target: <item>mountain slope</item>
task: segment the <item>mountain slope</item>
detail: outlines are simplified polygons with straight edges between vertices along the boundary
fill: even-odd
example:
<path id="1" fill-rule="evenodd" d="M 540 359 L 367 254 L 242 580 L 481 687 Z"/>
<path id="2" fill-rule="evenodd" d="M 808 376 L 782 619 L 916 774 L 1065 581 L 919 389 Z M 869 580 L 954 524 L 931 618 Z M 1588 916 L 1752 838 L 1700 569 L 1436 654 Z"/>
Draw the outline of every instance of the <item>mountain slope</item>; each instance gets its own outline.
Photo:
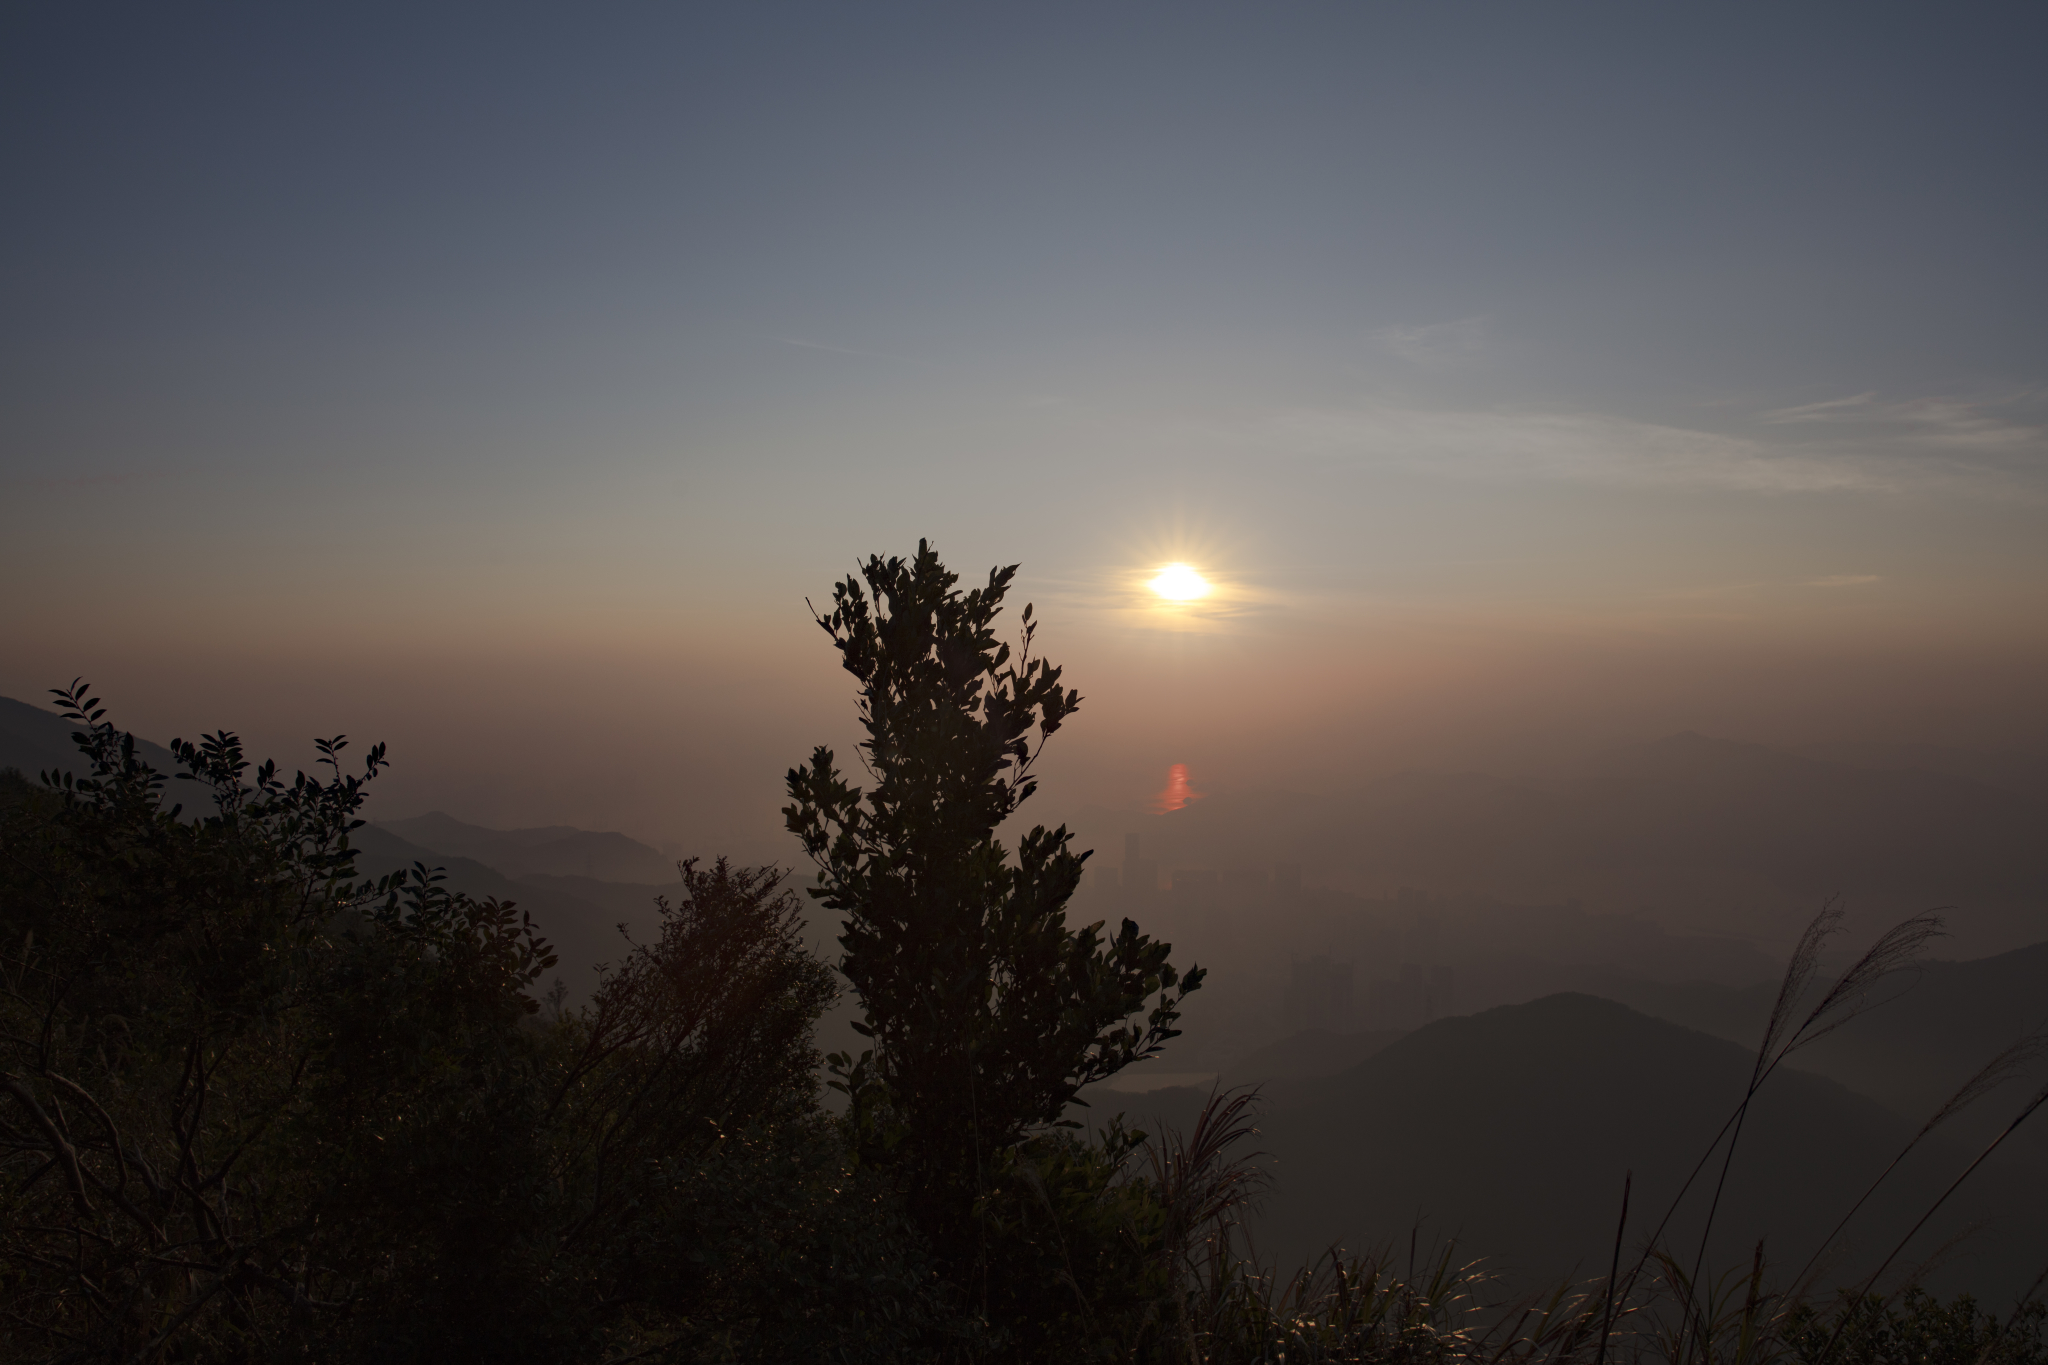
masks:
<path id="1" fill-rule="evenodd" d="M 1279 1188 L 1261 1226 L 1268 1248 L 1307 1254 L 1335 1235 L 1353 1242 L 1403 1234 L 1418 1215 L 1438 1234 L 1457 1235 L 1472 1253 L 1499 1256 L 1517 1275 L 1540 1280 L 1592 1265 L 1612 1238 L 1623 1175 L 1633 1170 L 1637 1236 L 1663 1210 L 1742 1094 L 1752 1057 L 1737 1046 L 1587 995 L 1564 995 L 1429 1025 L 1326 1084 L 1318 1095 L 1271 1114 L 1264 1141 L 1278 1159 Z M 1801 1263 L 1913 1130 L 1907 1122 L 1829 1080 L 1788 1069 L 1771 1080 L 1750 1114 L 1716 1225 L 1712 1260 L 1723 1267 L 1743 1259 L 1760 1236 L 1778 1260 Z M 2023 1283 L 2038 1266 L 2041 1190 L 2016 1161 L 1998 1162 L 1915 1246 L 1923 1256 L 1981 1217 L 1989 1226 L 1957 1263 L 1970 1282 L 1988 1290 L 2010 1275 Z M 1916 1157 L 1852 1230 L 1848 1271 L 1867 1270 L 1963 1162 L 1945 1147 Z M 1675 1221 L 1676 1243 L 1690 1248 L 1698 1233 L 1696 1211 Z"/>
<path id="2" fill-rule="evenodd" d="M 555 947 L 561 959 L 556 970 L 577 999 L 587 992 L 596 963 L 617 960 L 625 947 L 615 927 L 623 920 L 644 939 L 659 920 L 651 902 L 655 888 L 635 888 L 646 893 L 625 898 L 645 908 L 629 909 L 622 902 L 600 907 L 558 887 L 516 882 L 498 870 L 474 859 L 447 856 L 371 824 L 354 834 L 359 874 L 372 878 L 409 868 L 415 862 L 444 869 L 449 889 L 518 903 Z M 54 712 L 0 697 L 0 768 L 19 768 L 32 782 L 40 769 L 56 768 L 82 774 L 85 770 L 70 736 L 77 726 Z M 138 739 L 139 756 L 162 773 L 180 771 L 167 748 Z M 181 796 L 173 783 L 171 800 Z"/>
<path id="3" fill-rule="evenodd" d="M 1963 961 L 1930 961 L 1900 975 L 1878 992 L 1874 1007 L 1849 1026 L 1801 1051 L 1798 1064 L 1880 1101 L 1902 1117 L 1917 1122 L 1934 1112 L 1966 1078 L 2023 1035 L 2048 1025 L 2048 942 L 1989 957 Z M 1673 987 L 1615 977 L 1603 982 L 1597 992 L 1647 1013 L 1751 1047 L 1761 1034 L 1776 988 L 1763 986 L 1737 991 L 1702 983 Z M 1982 1107 L 1956 1122 L 1957 1132 L 1984 1141 L 2005 1119 L 1994 1108 Z M 2048 1147 L 2048 1128 L 2022 1130 L 2021 1140 Z"/>
<path id="4" fill-rule="evenodd" d="M 538 930 L 555 948 L 560 960 L 549 980 L 558 977 L 569 986 L 572 1000 L 581 1000 L 590 989 L 597 964 L 619 961 L 628 947 L 618 931 L 622 922 L 635 939 L 646 942 L 658 933 L 658 914 L 651 901 L 656 888 L 632 888 L 647 894 L 625 898 L 626 903 L 599 905 L 554 886 L 509 878 L 495 869 L 471 859 L 446 856 L 411 843 L 373 824 L 356 831 L 352 841 L 359 851 L 358 872 L 371 878 L 410 868 L 416 861 L 445 872 L 444 886 L 481 899 L 492 897 L 513 903 L 532 917 Z"/>
<path id="5" fill-rule="evenodd" d="M 70 736 L 80 728 L 52 710 L 0 696 L 0 768 L 18 768 L 32 783 L 41 771 L 52 769 L 84 775 L 88 770 Z M 137 738 L 138 755 L 157 770 L 168 773 L 180 771 L 167 748 Z"/>
<path id="6" fill-rule="evenodd" d="M 651 884 L 673 882 L 676 877 L 675 861 L 620 833 L 587 831 L 563 825 L 513 830 L 498 830 L 467 824 L 439 811 L 416 817 L 378 822 L 386 829 L 407 841 L 449 856 L 473 859 L 514 877 L 532 874 L 579 877 L 615 882 Z"/>
<path id="7" fill-rule="evenodd" d="M 1325 1029 L 1309 1029 L 1235 1059 L 1225 1076 L 1226 1084 L 1262 1084 L 1272 1081 L 1316 1081 L 1344 1072 L 1381 1051 L 1401 1037 L 1394 1031 L 1337 1032 Z"/>
<path id="8" fill-rule="evenodd" d="M 1639 1247 L 1740 1098 L 1752 1062 L 1746 1049 L 1594 997 L 1567 994 L 1429 1024 L 1333 1078 L 1271 1084 L 1259 1138 L 1275 1183 L 1252 1228 L 1261 1254 L 1289 1267 L 1338 1242 L 1355 1249 L 1401 1244 L 1418 1225 L 1423 1242 L 1454 1237 L 1463 1256 L 1488 1258 L 1513 1286 L 1536 1288 L 1565 1275 L 1598 1273 L 1612 1245 L 1624 1174 L 1634 1173 L 1629 1245 Z M 1759 1237 L 1781 1274 L 1795 1271 L 1916 1126 L 1823 1077 L 1785 1069 L 1769 1082 L 1749 1117 L 1716 1222 L 1710 1265 L 1744 1265 Z M 1994 1295 L 2021 1290 L 2048 1254 L 2038 1229 L 2048 1222 L 2048 1191 L 2029 1152 L 2004 1149 L 1914 1243 L 1901 1265 L 1910 1265 L 1982 1223 L 1929 1282 Z M 1838 1277 L 1867 1273 L 1968 1158 L 1938 1137 L 1921 1150 L 1852 1226 L 1845 1253 L 1831 1262 Z M 1203 1096 L 1163 1091 L 1123 1105 L 1142 1124 L 1187 1127 Z M 1666 1242 L 1690 1252 L 1697 1244 L 1703 1188 L 1673 1223 Z"/>

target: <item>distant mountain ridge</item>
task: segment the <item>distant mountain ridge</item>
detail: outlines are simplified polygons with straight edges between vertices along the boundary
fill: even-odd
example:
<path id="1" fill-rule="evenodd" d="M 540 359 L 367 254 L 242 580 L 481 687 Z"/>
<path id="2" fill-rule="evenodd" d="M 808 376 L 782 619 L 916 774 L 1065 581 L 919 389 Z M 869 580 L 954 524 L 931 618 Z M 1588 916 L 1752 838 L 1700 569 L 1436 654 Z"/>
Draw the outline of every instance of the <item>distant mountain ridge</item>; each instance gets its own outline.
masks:
<path id="1" fill-rule="evenodd" d="M 71 737 L 81 727 L 47 708 L 0 696 L 0 768 L 16 768 L 32 781 L 43 771 L 54 770 L 84 776 L 88 769 Z M 180 770 L 168 748 L 137 738 L 137 755 L 159 771 L 173 774 Z"/>
<path id="2" fill-rule="evenodd" d="M 560 960 L 550 979 L 559 978 L 569 987 L 572 999 L 582 1000 L 594 983 L 597 965 L 618 962 L 629 948 L 619 926 L 643 942 L 658 933 L 652 888 L 636 888 L 635 907 L 597 904 L 555 886 L 514 879 L 477 860 L 451 856 L 409 842 L 373 823 L 356 831 L 352 841 L 359 852 L 358 873 L 369 878 L 410 869 L 416 862 L 445 873 L 444 886 L 480 899 L 492 898 L 515 904 L 532 918 L 538 931 L 552 944 Z"/>
<path id="3" fill-rule="evenodd" d="M 1929 959 L 1890 978 L 1873 996 L 1866 1014 L 1797 1054 L 1797 1066 L 1879 1102 L 1898 1117 L 1918 1124 L 1939 1107 L 1968 1077 L 2017 1040 L 2048 1025 L 2048 941 L 1992 956 L 1965 960 Z M 1699 980 L 1660 980 L 1613 965 L 1547 963 L 1526 957 L 1462 966 L 1459 984 L 1467 1013 L 1495 1004 L 1518 1005 L 1564 992 L 1595 996 L 1749 1049 L 1759 1042 L 1780 983 L 1775 977 L 1742 987 Z M 1228 1060 L 1221 1068 L 1228 1082 L 1326 1080 L 1394 1041 L 1386 1034 L 1309 1030 Z M 2005 1118 L 1987 1106 L 1954 1121 L 1952 1130 L 1971 1141 L 1986 1141 Z M 2024 1129 L 2014 1140 L 2048 1155 L 2048 1124 Z M 1191 1007 L 1193 1037 L 1207 1002 L 1198 997 Z"/>
<path id="4" fill-rule="evenodd" d="M 1799 1053 L 1798 1064 L 1879 1101 L 1902 1117 L 1917 1121 L 1934 1111 L 1975 1071 L 2023 1036 L 2048 1027 L 2048 941 L 1994 956 L 1960 961 L 1930 960 L 1900 974 L 1878 992 L 1869 1011 L 1851 1025 Z M 1613 977 L 1588 988 L 1653 1015 L 1750 1047 L 1760 1038 L 1777 987 L 1771 983 L 1738 990 L 1697 982 L 1671 986 Z M 1983 1140 L 2002 1119 L 1985 1110 L 1956 1122 L 1957 1131 Z M 2048 1151 L 2048 1127 L 2028 1128 L 2017 1139 Z"/>
<path id="5" fill-rule="evenodd" d="M 625 897 L 610 897 L 606 906 L 595 905 L 558 886 L 517 881 L 484 861 L 424 845 L 373 823 L 358 829 L 351 840 L 358 851 L 358 873 L 372 878 L 408 869 L 415 863 L 443 869 L 448 889 L 519 904 L 555 948 L 560 958 L 556 973 L 579 999 L 589 988 L 596 964 L 619 960 L 626 948 L 617 928 L 622 922 L 643 938 L 653 934 L 659 917 L 652 903 L 653 887 L 636 887 Z M 55 712 L 8 698 L 0 698 L 0 769 L 16 768 L 33 781 L 38 771 L 53 769 L 84 775 L 87 770 L 71 737 L 79 727 Z M 155 769 L 172 775 L 182 770 L 165 747 L 137 739 L 138 754 Z M 617 835 L 599 836 L 601 848 L 613 849 L 612 839 L 632 843 Z M 641 845 L 632 845 L 658 860 L 659 855 Z M 174 783 L 169 795 L 172 801 L 180 799 Z"/>
<path id="6" fill-rule="evenodd" d="M 1256 1144 L 1266 1154 L 1273 1186 L 1252 1227 L 1260 1253 L 1288 1265 L 1338 1242 L 1357 1248 L 1405 1241 L 1418 1223 L 1423 1241 L 1455 1237 L 1465 1254 L 1492 1258 L 1514 1287 L 1535 1288 L 1571 1273 L 1591 1273 L 1612 1245 L 1624 1173 L 1634 1172 L 1629 1246 L 1646 1235 L 1742 1094 L 1752 1061 L 1750 1050 L 1592 996 L 1563 994 L 1430 1024 L 1318 1083 L 1272 1083 Z M 1917 1126 L 1833 1081 L 1785 1069 L 1768 1084 L 1752 1110 L 1716 1223 L 1711 1264 L 1744 1266 L 1759 1236 L 1780 1273 L 1795 1271 Z M 1908 1266 L 1934 1254 L 1949 1237 L 1964 1236 L 1951 1263 L 1931 1277 L 1993 1294 L 2019 1291 L 2039 1267 L 2048 1191 L 2035 1161 L 2018 1150 L 2004 1150 L 1909 1249 Z M 1968 1158 L 1938 1134 L 1901 1171 L 1858 1220 L 1834 1265 L 1843 1277 L 1868 1272 Z M 1097 1094 L 1096 1113 L 1128 1109 L 1143 1127 L 1166 1121 L 1186 1131 L 1203 1094 L 1166 1091 L 1119 1103 Z M 1674 1223 L 1670 1243 L 1690 1250 L 1698 1235 L 1697 1204 Z"/>
<path id="7" fill-rule="evenodd" d="M 617 832 L 596 832 L 560 825 L 503 831 L 470 824 L 438 811 L 415 817 L 376 822 L 383 828 L 408 841 L 446 855 L 474 859 L 513 877 L 537 874 L 643 884 L 673 883 L 677 876 L 675 861 L 646 845 Z"/>
<path id="8" fill-rule="evenodd" d="M 1833 742 L 1797 746 L 1792 753 L 1867 770 L 1912 771 L 1941 774 L 2035 798 L 2048 796 L 2048 756 L 2023 753 L 1987 753 L 1951 746 L 1917 743 Z"/>

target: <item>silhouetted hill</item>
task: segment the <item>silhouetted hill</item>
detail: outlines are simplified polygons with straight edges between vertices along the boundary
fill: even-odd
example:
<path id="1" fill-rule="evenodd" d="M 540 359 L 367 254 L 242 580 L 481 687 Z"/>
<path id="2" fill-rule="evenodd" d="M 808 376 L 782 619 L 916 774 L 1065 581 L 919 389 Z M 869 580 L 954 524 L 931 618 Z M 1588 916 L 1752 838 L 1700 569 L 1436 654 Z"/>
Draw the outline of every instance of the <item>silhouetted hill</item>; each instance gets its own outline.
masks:
<path id="1" fill-rule="evenodd" d="M 2021 752 L 1989 753 L 1950 746 L 1919 743 L 1839 741 L 1798 746 L 1794 753 L 1851 767 L 1875 770 L 1940 774 L 2034 798 L 2048 798 L 2048 757 Z"/>
<path id="2" fill-rule="evenodd" d="M 1379 1052 L 1403 1036 L 1399 1031 L 1370 1031 L 1343 1033 L 1311 1028 L 1254 1051 L 1234 1061 L 1225 1077 L 1226 1085 L 1257 1084 L 1275 1081 L 1307 1081 L 1323 1079 L 1347 1070 Z"/>
<path id="3" fill-rule="evenodd" d="M 532 916 L 541 932 L 555 945 L 561 959 L 556 971 L 579 997 L 587 990 L 593 966 L 600 962 L 617 960 L 624 948 L 615 926 L 624 919 L 645 936 L 657 918 L 651 903 L 655 888 L 635 888 L 638 910 L 628 910 L 622 900 L 600 907 L 558 887 L 517 882 L 485 863 L 421 845 L 375 825 L 365 825 L 352 838 L 361 855 L 357 866 L 363 876 L 376 877 L 421 863 L 445 869 L 447 887 L 476 896 L 515 902 Z M 78 727 L 52 711 L 0 697 L 0 768 L 17 767 L 33 782 L 39 769 L 54 768 L 83 774 L 71 735 Z M 138 751 L 148 764 L 167 774 L 181 771 L 166 748 L 138 739 Z M 171 800 L 193 801 L 174 781 L 167 794 Z"/>
<path id="4" fill-rule="evenodd" d="M 1963 1078 L 2024 1033 L 2048 1026 L 2048 942 L 1987 958 L 1962 962 L 1934 961 L 1918 969 L 1896 997 L 1849 1028 L 1816 1044 L 1801 1064 L 1823 1072 L 1912 1116 L 1930 1111 L 1950 1095 Z"/>
<path id="5" fill-rule="evenodd" d="M 1327 889 L 1283 890 L 1269 884 L 1236 901 L 1232 889 L 1208 886 L 1132 898 L 1110 889 L 1077 899 L 1075 912 L 1085 920 L 1131 914 L 1145 929 L 1174 944 L 1176 962 L 1229 966 L 1209 979 L 1186 1015 L 1176 1063 L 1237 1076 L 1243 1055 L 1313 1027 L 1342 1032 L 1413 1028 L 1433 1018 L 1468 1013 L 1572 990 L 1618 998 L 1609 987 L 1619 982 L 1641 991 L 1665 984 L 1683 993 L 1698 977 L 1736 988 L 1778 979 L 1782 960 L 1739 938 L 1673 932 L 1645 914 L 1597 914 L 1577 905 L 1506 905 L 1482 898 L 1438 897 L 1409 892 L 1375 899 Z"/>
<path id="6" fill-rule="evenodd" d="M 1624 1172 L 1634 1171 L 1631 1241 L 1646 1235 L 1743 1092 L 1752 1058 L 1743 1047 L 1593 997 L 1569 994 L 1429 1024 L 1325 1083 L 1274 1086 L 1258 1143 L 1271 1157 L 1274 1191 L 1255 1225 L 1261 1253 L 1285 1263 L 1340 1241 L 1354 1247 L 1403 1242 L 1419 1219 L 1425 1238 L 1456 1237 L 1464 1254 L 1497 1258 L 1516 1284 L 1533 1285 L 1576 1269 L 1590 1272 L 1611 1246 Z M 1711 1258 L 1723 1268 L 1744 1261 L 1759 1236 L 1782 1271 L 1795 1270 L 1916 1126 L 1827 1078 L 1781 1070 L 1751 1112 L 1718 1218 Z M 2021 1152 L 2003 1151 L 1917 1241 L 1908 1259 L 1927 1256 L 1981 1219 L 1985 1225 L 1933 1282 L 1966 1284 L 1987 1293 L 2018 1292 L 2048 1252 L 2037 1232 L 2048 1209 L 2039 1173 Z M 1946 1142 L 1930 1142 L 1853 1225 L 1842 1274 L 1866 1273 L 1967 1159 Z M 1202 1096 L 1164 1091 L 1126 1107 L 1185 1127 Z M 1697 1211 L 1674 1222 L 1676 1245 L 1696 1245 Z"/>
<path id="7" fill-rule="evenodd" d="M 32 783 L 41 771 L 53 769 L 83 776 L 87 771 L 70 736 L 80 728 L 50 709 L 0 696 L 0 768 L 17 767 Z M 168 774 L 180 771 L 167 748 L 138 739 L 138 754 L 153 767 Z"/>
<path id="8" fill-rule="evenodd" d="M 512 830 L 496 830 L 467 824 L 439 811 L 420 816 L 378 823 L 384 828 L 413 843 L 445 855 L 474 859 L 510 876 L 539 874 L 631 883 L 666 883 L 676 880 L 675 862 L 651 848 L 616 832 L 593 832 L 562 825 Z"/>
<path id="9" fill-rule="evenodd" d="M 1799 1066 L 1827 1076 L 1917 1122 L 1933 1112 L 1970 1075 L 2022 1035 L 2048 1025 L 2048 942 L 1986 958 L 1964 961 L 1931 961 L 1894 979 L 1878 996 L 1882 1002 L 1852 1025 L 1799 1052 Z M 1619 979 L 1603 983 L 1602 993 L 1646 1012 L 1752 1047 L 1761 1034 L 1776 988 L 1763 985 L 1738 992 L 1697 982 L 1677 988 Z M 1988 1138 L 1990 1128 L 2005 1121 L 1994 1107 L 1982 1107 L 1956 1124 L 1959 1132 Z M 2022 1135 L 2033 1144 L 2048 1144 L 2048 1126 Z"/>
<path id="10" fill-rule="evenodd" d="M 632 909 L 623 903 L 598 905 L 554 886 L 513 879 L 473 859 L 450 857 L 409 842 L 372 823 L 355 832 L 353 841 L 360 854 L 357 867 L 363 876 L 376 877 L 409 868 L 416 862 L 444 870 L 446 887 L 475 896 L 515 903 L 532 917 L 539 931 L 554 945 L 560 960 L 554 972 L 569 986 L 573 999 L 581 999 L 591 987 L 595 965 L 619 960 L 627 948 L 617 929 L 622 922 L 642 942 L 652 936 L 658 916 L 652 904 L 653 888 L 633 888 L 647 892 Z"/>

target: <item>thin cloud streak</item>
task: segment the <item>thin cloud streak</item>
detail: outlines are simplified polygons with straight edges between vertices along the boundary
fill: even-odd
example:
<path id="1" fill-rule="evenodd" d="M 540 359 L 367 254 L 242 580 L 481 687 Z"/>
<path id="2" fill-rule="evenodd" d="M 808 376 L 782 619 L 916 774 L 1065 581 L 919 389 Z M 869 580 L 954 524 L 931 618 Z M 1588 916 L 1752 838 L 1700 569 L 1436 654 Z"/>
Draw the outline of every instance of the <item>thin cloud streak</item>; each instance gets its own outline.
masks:
<path id="1" fill-rule="evenodd" d="M 2040 394 L 2031 390 L 1994 402 L 1939 398 L 1881 401 L 1875 392 L 1765 412 L 1758 419 L 1766 424 L 1834 428 L 1837 440 L 1848 439 L 1892 449 L 1967 450 L 2048 457 L 2048 426 L 2019 419 L 2017 412 L 2039 404 Z"/>
<path id="2" fill-rule="evenodd" d="M 1586 483 L 1632 487 L 1687 487 L 1775 493 L 1889 488 L 1891 481 L 1839 458 L 1775 451 L 1752 439 L 1641 422 L 1607 415 L 1504 411 L 1448 412 L 1381 407 L 1347 412 L 1296 411 L 1272 422 L 1272 437 L 1304 455 L 1359 459 L 1391 468 L 1464 480 Z"/>
<path id="3" fill-rule="evenodd" d="M 1774 423 L 1814 422 L 1836 420 L 1844 414 L 1868 408 L 1876 400 L 1875 390 L 1845 398 L 1823 401 L 1761 413 L 1761 420 Z"/>
<path id="4" fill-rule="evenodd" d="M 1381 405 L 1346 410 L 1302 409 L 1281 413 L 1236 434 L 1267 453 L 1360 461 L 1394 470 L 1485 482 L 1558 482 L 1626 488 L 1720 490 L 1763 494 L 1947 492 L 1964 495 L 2041 497 L 2048 489 L 2048 432 L 1961 401 L 1929 400 L 1884 404 L 1861 396 L 1761 414 L 1765 426 L 1799 424 L 1805 431 L 1778 439 L 1659 424 L 1595 412 L 1568 413 L 1504 409 L 1460 412 Z"/>
<path id="5" fill-rule="evenodd" d="M 1419 366 L 1437 367 L 1472 360 L 1484 349 L 1488 341 L 1491 321 L 1483 316 L 1417 326 L 1394 326 L 1379 328 L 1369 334 L 1371 339 L 1386 351 Z"/>

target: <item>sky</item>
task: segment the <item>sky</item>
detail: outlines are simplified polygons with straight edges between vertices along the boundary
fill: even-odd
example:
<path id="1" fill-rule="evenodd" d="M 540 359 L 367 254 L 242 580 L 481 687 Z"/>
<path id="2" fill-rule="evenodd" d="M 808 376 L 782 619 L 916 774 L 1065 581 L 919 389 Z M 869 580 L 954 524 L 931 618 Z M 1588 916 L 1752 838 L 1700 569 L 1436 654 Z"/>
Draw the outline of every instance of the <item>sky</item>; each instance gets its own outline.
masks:
<path id="1" fill-rule="evenodd" d="M 931 543 L 970 580 L 1010 562 L 1084 708 L 1046 757 L 1047 806 L 1147 807 L 1175 763 L 1196 791 L 1333 790 L 1396 766 L 1545 764 L 1570 751 L 1687 730 L 1776 744 L 1877 740 L 2048 750 L 2048 97 L 2039 6 L 1508 4 L 8 6 L 0 29 L 0 693 L 31 700 L 82 673 L 149 739 L 234 727 L 291 766 L 319 733 L 392 744 L 376 813 L 614 828 L 693 850 L 782 857 L 780 774 L 818 742 L 852 743 L 852 688 L 805 610 L 863 558 Z M 1143 586 L 1167 562 L 1199 567 L 1216 591 L 1174 608 Z"/>

